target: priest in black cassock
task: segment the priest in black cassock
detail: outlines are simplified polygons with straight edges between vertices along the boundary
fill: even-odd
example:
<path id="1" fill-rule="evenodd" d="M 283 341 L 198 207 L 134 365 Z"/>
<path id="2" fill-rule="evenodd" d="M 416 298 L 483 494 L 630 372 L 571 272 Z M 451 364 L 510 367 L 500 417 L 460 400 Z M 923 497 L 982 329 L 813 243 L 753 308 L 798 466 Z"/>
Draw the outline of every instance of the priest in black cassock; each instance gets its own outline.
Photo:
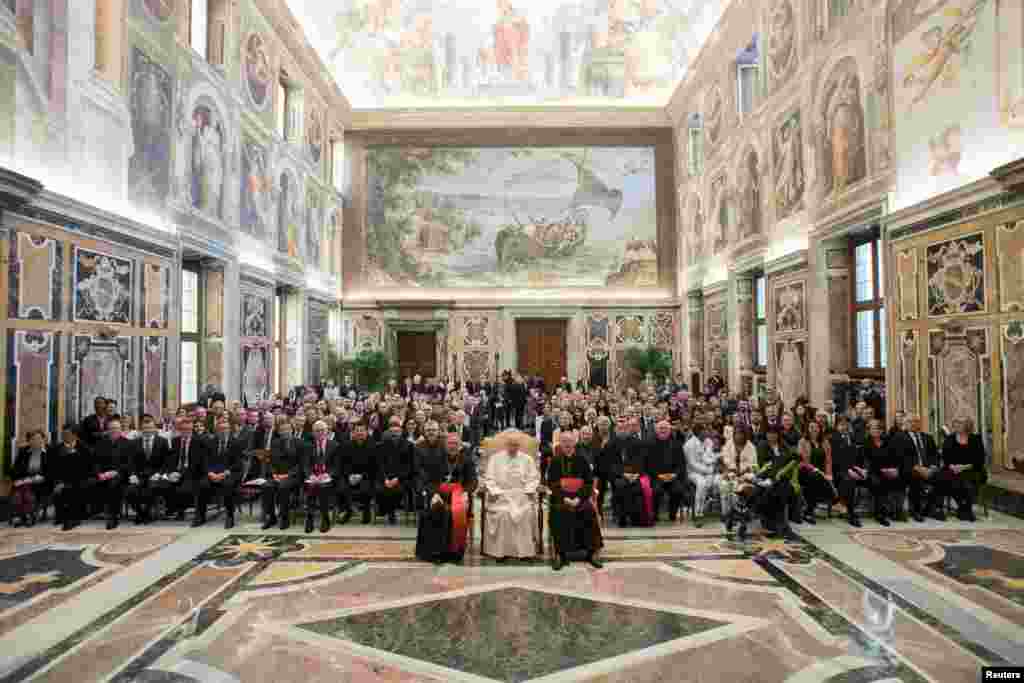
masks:
<path id="1" fill-rule="evenodd" d="M 465 552 L 467 543 L 469 499 L 476 489 L 478 480 L 476 467 L 466 455 L 461 439 L 457 433 L 447 433 L 443 449 L 429 443 L 417 449 L 418 473 L 418 483 L 421 494 L 426 503 L 426 511 L 420 515 L 415 553 L 419 559 L 440 564 L 446 561 L 461 562 Z"/>
<path id="2" fill-rule="evenodd" d="M 576 449 L 576 434 L 567 430 L 560 433 L 559 454 L 553 458 L 548 470 L 548 486 L 551 491 L 550 526 L 555 544 L 555 555 L 552 561 L 553 568 L 558 571 L 569 561 L 570 556 L 583 554 L 588 562 L 599 570 L 603 565 L 595 554 L 603 546 L 596 511 L 593 504 L 593 474 L 591 465 Z"/>
<path id="3" fill-rule="evenodd" d="M 654 430 L 655 439 L 647 444 L 647 468 L 653 490 L 653 511 L 656 522 L 662 498 L 668 497 L 668 513 L 670 521 L 675 521 L 679 509 L 683 502 L 687 487 L 686 462 L 682 444 L 671 439 L 673 429 L 667 419 L 656 422 Z"/>

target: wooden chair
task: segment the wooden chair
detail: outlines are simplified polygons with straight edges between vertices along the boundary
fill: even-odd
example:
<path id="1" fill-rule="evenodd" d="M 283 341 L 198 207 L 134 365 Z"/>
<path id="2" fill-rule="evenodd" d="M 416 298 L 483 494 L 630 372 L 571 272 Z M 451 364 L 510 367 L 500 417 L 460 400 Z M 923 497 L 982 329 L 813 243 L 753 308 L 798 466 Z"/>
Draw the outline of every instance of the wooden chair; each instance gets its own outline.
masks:
<path id="1" fill-rule="evenodd" d="M 481 483 L 476 493 L 480 500 L 481 534 L 481 555 L 486 555 L 487 496 L 486 489 L 483 483 L 483 476 L 487 469 L 489 458 L 497 449 L 499 437 L 488 437 L 481 442 L 478 469 Z M 544 514 L 545 502 L 548 492 L 542 480 L 541 484 L 538 488 L 536 504 L 537 512 L 536 554 L 542 557 L 544 550 Z M 537 439 L 528 435 L 523 436 L 526 446 L 526 451 L 539 469 L 539 443 Z"/>

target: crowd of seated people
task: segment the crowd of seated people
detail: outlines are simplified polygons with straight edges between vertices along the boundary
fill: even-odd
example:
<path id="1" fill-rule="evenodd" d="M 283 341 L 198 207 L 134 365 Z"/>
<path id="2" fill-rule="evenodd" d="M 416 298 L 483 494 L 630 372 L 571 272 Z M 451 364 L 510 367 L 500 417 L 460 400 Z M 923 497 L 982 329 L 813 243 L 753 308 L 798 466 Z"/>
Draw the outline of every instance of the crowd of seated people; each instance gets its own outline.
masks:
<path id="1" fill-rule="evenodd" d="M 462 500 L 477 489 L 478 447 L 485 436 L 510 428 L 524 431 L 539 441 L 538 481 L 552 492 L 552 513 L 563 519 L 560 544 L 579 547 L 594 562 L 601 543 L 587 531 L 609 502 L 612 517 L 620 526 L 651 526 L 664 516 L 674 522 L 688 506 L 697 526 L 716 497 L 727 529 L 758 516 L 769 533 L 789 534 L 791 524 L 816 523 L 815 507 L 843 501 L 850 525 L 859 526 L 858 498 L 870 492 L 877 521 L 886 526 L 901 515 L 905 498 L 913 519 L 944 518 L 945 499 L 955 499 L 960 519 L 973 521 L 973 502 L 986 478 L 984 445 L 968 420 L 957 420 L 939 448 L 918 417 L 899 415 L 889 430 L 875 417 L 874 407 L 862 401 L 839 415 L 831 404 L 819 412 L 802 399 L 788 407 L 775 398 L 765 401 L 731 394 L 719 380 L 692 395 L 680 376 L 656 386 L 650 380 L 620 393 L 564 378 L 550 390 L 541 379 L 505 372 L 500 379 L 464 382 L 425 381 L 418 375 L 374 393 L 362 391 L 349 378 L 247 405 L 218 394 L 165 415 L 121 416 L 112 401 L 97 396 L 92 415 L 65 427 L 51 443 L 43 431 L 31 431 L 4 473 L 13 482 L 12 507 L 16 524 L 34 525 L 38 511 L 52 501 L 56 521 L 67 531 L 92 515 L 104 514 L 107 528 L 117 527 L 126 508 L 133 510 L 135 524 L 150 524 L 157 511 L 180 520 L 193 508 L 192 526 L 203 526 L 211 503 L 223 507 L 225 528 L 233 528 L 238 503 L 260 501 L 263 527 L 289 528 L 295 505 L 304 505 L 306 533 L 348 523 L 357 509 L 364 524 L 371 523 L 374 511 L 395 525 L 399 510 L 420 512 L 420 522 L 442 530 L 464 515 Z M 430 536 L 423 543 L 425 557 L 460 557 L 465 548 Z M 508 556 L 523 556 L 513 544 Z"/>

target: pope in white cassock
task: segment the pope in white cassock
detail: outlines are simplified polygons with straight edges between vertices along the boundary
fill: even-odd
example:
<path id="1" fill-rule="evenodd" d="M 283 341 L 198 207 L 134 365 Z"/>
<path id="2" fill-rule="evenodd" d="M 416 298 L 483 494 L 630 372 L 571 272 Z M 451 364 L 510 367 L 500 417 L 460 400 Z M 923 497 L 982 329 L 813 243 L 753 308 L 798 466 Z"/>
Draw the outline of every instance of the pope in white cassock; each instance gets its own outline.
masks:
<path id="1" fill-rule="evenodd" d="M 540 483 L 540 473 L 537 463 L 525 450 L 526 438 L 524 434 L 515 430 L 509 430 L 499 435 L 495 452 L 490 456 L 482 482 L 487 496 L 486 548 L 488 555 L 499 558 L 532 558 L 536 553 L 537 520 L 536 513 L 537 490 Z"/>

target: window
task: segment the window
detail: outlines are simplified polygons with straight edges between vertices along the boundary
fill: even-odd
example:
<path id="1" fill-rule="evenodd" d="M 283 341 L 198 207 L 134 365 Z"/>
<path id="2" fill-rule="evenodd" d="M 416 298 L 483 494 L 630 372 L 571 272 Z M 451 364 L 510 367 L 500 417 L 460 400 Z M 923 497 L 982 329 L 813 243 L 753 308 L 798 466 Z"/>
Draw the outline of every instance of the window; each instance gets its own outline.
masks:
<path id="1" fill-rule="evenodd" d="M 703 131 L 702 120 L 700 114 L 691 114 L 688 123 L 688 171 L 691 176 L 697 176 L 701 175 L 703 168 Z"/>
<path id="2" fill-rule="evenodd" d="M 345 166 L 346 160 L 344 142 L 337 140 L 332 140 L 331 147 L 331 181 L 336 191 L 344 194 L 345 190 Z"/>
<path id="3" fill-rule="evenodd" d="M 855 371 L 883 372 L 887 364 L 887 330 L 884 301 L 884 274 L 880 239 L 873 236 L 851 241 L 852 259 L 854 266 L 854 284 L 852 301 L 855 360 Z"/>
<path id="4" fill-rule="evenodd" d="M 736 64 L 737 94 L 737 104 L 739 115 L 745 115 L 752 113 L 759 103 L 760 86 L 759 53 L 759 35 L 755 33 L 750 44 L 737 54 Z"/>
<path id="5" fill-rule="evenodd" d="M 199 272 L 185 265 L 182 270 L 181 293 L 181 337 L 180 358 L 181 380 L 181 403 L 188 403 L 197 400 L 200 373 L 201 313 L 200 303 Z"/>
<path id="6" fill-rule="evenodd" d="M 754 279 L 755 297 L 755 351 L 754 364 L 756 369 L 765 370 L 767 366 L 768 354 L 768 336 L 766 302 L 766 278 L 761 275 Z"/>
<path id="7" fill-rule="evenodd" d="M 850 0 L 828 0 L 830 25 L 833 25 L 836 20 L 844 18 L 849 14 L 850 6 Z"/>
<path id="8" fill-rule="evenodd" d="M 207 0 L 193 0 L 190 2 L 189 17 L 189 43 L 192 49 L 196 51 L 200 56 L 206 59 L 208 55 L 208 42 L 209 8 Z"/>

